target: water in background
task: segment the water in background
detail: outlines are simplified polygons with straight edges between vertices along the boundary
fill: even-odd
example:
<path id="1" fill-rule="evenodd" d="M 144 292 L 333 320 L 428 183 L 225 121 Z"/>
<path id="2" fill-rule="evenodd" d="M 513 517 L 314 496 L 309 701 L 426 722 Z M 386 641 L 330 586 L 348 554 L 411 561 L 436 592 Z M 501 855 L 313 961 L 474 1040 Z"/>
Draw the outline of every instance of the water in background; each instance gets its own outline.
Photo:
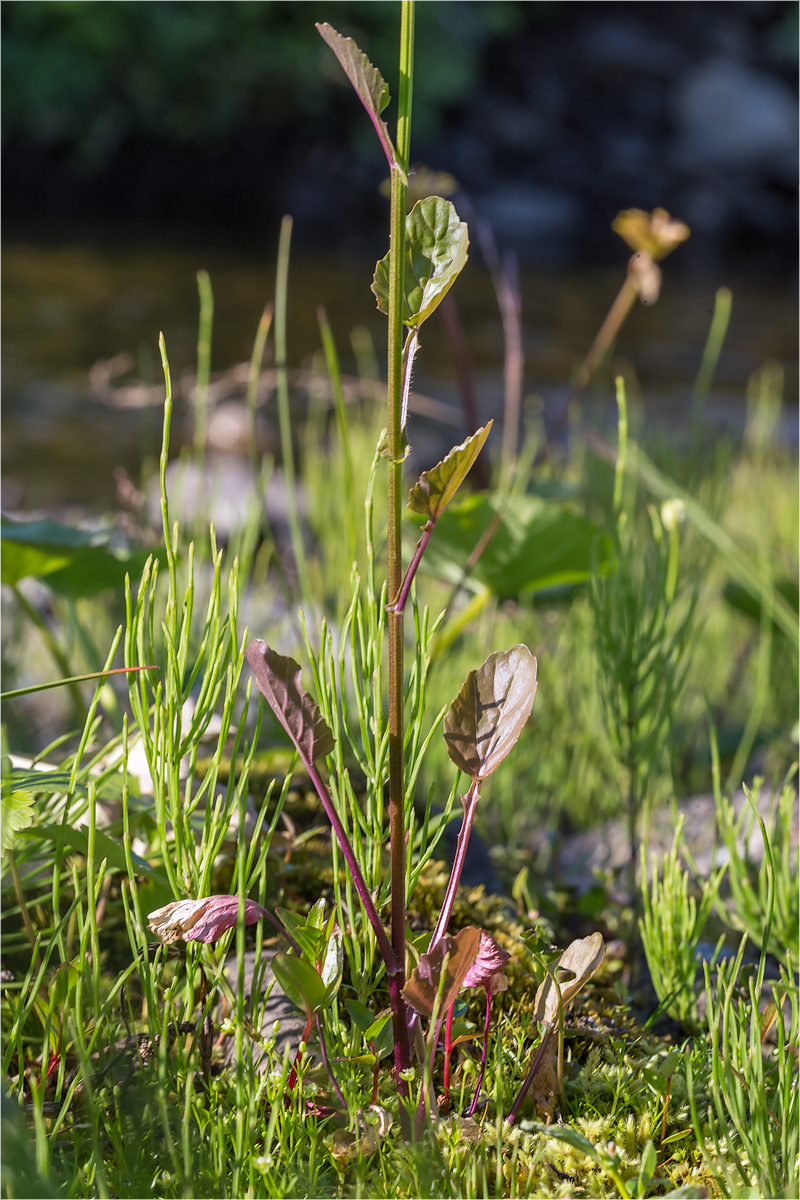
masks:
<path id="1" fill-rule="evenodd" d="M 125 352 L 132 375 L 147 384 L 161 384 L 157 334 L 164 331 L 174 379 L 195 369 L 198 310 L 196 272 L 201 267 L 210 272 L 215 300 L 212 372 L 224 371 L 249 359 L 260 313 L 274 292 L 274 265 L 266 252 L 150 242 L 132 243 L 83 237 L 54 240 L 8 239 L 2 252 L 3 510 L 101 510 L 115 501 L 114 467 L 124 466 L 135 481 L 145 460 L 159 453 L 161 408 L 117 408 L 99 398 L 97 363 Z M 731 273 L 714 277 L 692 275 L 691 241 L 665 264 L 662 296 L 655 308 L 634 310 L 616 347 L 617 360 L 631 365 L 639 381 L 648 420 L 662 418 L 675 430 L 686 417 L 718 286 L 733 289 L 733 316 L 708 409 L 711 422 L 735 430 L 743 425 L 748 376 L 770 358 L 786 369 L 786 435 L 796 441 L 797 347 L 797 291 L 787 282 L 776 287 Z M 545 407 L 562 402 L 570 378 L 589 346 L 622 280 L 627 254 L 620 245 L 619 270 L 566 268 L 527 273 L 522 279 L 526 395 L 540 395 Z M 380 363 L 385 345 L 385 319 L 377 312 L 369 289 L 373 263 L 294 254 L 290 274 L 289 357 L 293 366 L 308 365 L 319 348 L 316 306 L 326 307 L 346 371 L 356 370 L 350 334 L 356 326 L 370 333 Z M 476 376 L 481 417 L 501 416 L 503 342 L 500 318 L 489 277 L 475 254 L 454 292 L 465 329 Z M 460 409 L 450 350 L 441 322 L 436 318 L 425 327 L 415 380 L 418 391 L 449 406 L 452 424 L 460 423 Z M 189 435 L 188 422 L 177 424 L 174 447 Z"/>

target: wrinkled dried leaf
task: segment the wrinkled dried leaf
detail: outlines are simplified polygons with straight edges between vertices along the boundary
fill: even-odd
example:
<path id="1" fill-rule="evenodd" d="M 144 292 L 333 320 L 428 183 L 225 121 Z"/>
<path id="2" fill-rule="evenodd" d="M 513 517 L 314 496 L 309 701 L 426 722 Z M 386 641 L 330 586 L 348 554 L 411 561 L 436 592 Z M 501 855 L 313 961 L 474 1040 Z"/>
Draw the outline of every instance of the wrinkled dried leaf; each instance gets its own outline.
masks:
<path id="1" fill-rule="evenodd" d="M 435 1001 L 439 991 L 442 969 L 445 957 L 449 951 L 440 1014 L 446 1012 L 454 1001 L 468 971 L 475 960 L 481 939 L 481 932 L 476 926 L 463 929 L 454 937 L 447 935 L 441 938 L 433 950 L 421 955 L 419 964 L 412 973 L 402 992 L 407 1002 L 419 1014 L 428 1017 L 432 1015 Z"/>
<path id="2" fill-rule="evenodd" d="M 430 470 L 422 473 L 417 484 L 410 491 L 408 506 L 411 510 L 421 514 L 435 523 L 439 518 L 458 489 L 477 458 L 488 437 L 494 421 L 490 420 L 487 424 L 458 446 L 454 447 L 440 463 Z"/>
<path id="3" fill-rule="evenodd" d="M 353 39 L 343 36 L 328 23 L 316 23 L 316 29 L 334 52 L 350 82 L 365 108 L 377 132 L 390 166 L 397 166 L 396 154 L 386 125 L 380 115 L 390 102 L 389 88 L 378 69 L 374 66 Z"/>
<path id="4" fill-rule="evenodd" d="M 451 705 L 444 719 L 444 736 L 450 758 L 458 768 L 475 779 L 485 779 L 500 765 L 514 746 L 530 714 L 537 688 L 537 660 L 525 645 L 518 644 L 506 652 L 496 652 L 490 655 L 478 670 L 470 672 L 458 696 Z"/>
<path id="5" fill-rule="evenodd" d="M 571 972 L 573 977 L 563 982 L 559 981 L 562 1004 L 565 1008 L 600 967 L 604 957 L 605 949 L 602 935 L 597 932 L 588 937 L 573 941 L 552 968 L 554 973 L 565 971 Z M 537 991 L 534 1010 L 534 1019 L 551 1025 L 557 1019 L 559 1005 L 557 993 L 550 976 L 547 976 Z"/>
<path id="6" fill-rule="evenodd" d="M 335 1131 L 329 1141 L 331 1152 L 335 1157 L 344 1160 L 351 1160 L 374 1153 L 390 1131 L 393 1119 L 389 1111 L 378 1105 L 372 1105 L 366 1110 L 359 1111 L 357 1119 L 361 1136 L 357 1139 L 353 1132 L 342 1129 Z"/>
<path id="7" fill-rule="evenodd" d="M 316 703 L 305 691 L 300 682 L 301 668 L 292 658 L 280 655 L 270 649 L 264 640 L 255 639 L 245 651 L 245 656 L 254 674 L 258 688 L 262 692 L 276 716 L 307 764 L 312 763 L 334 750 L 334 738 Z"/>
<path id="8" fill-rule="evenodd" d="M 199 941 L 207 944 L 213 942 L 229 929 L 236 925 L 238 918 L 239 898 L 235 895 L 216 895 L 206 898 L 173 902 L 148 914 L 149 928 L 168 944 L 178 941 Z M 244 909 L 244 925 L 254 924 L 265 915 L 265 909 L 254 901 L 246 899 Z"/>
<path id="9" fill-rule="evenodd" d="M 418 202 L 408 215 L 406 225 L 406 248 L 403 283 L 404 289 L 404 323 L 411 327 L 418 327 L 435 309 L 454 282 L 467 260 L 469 241 L 467 224 L 461 221 L 452 203 L 438 196 L 432 196 Z M 389 314 L 389 253 L 377 264 L 372 287 L 380 311 Z"/>

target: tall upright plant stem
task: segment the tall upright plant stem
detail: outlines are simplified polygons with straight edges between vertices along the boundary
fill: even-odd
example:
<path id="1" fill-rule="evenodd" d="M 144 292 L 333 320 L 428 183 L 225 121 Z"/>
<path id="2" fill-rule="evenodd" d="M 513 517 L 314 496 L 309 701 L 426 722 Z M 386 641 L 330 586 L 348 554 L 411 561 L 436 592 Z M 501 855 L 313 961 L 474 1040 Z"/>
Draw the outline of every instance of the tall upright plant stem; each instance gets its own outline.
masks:
<path id="1" fill-rule="evenodd" d="M 296 478 L 290 416 L 286 334 L 287 314 L 288 272 L 293 218 L 285 215 L 281 225 L 276 276 L 276 288 L 274 322 L 275 358 L 277 373 L 277 388 L 281 447 L 289 525 L 301 596 L 307 605 L 311 602 L 312 597 L 298 508 Z"/>
<path id="2" fill-rule="evenodd" d="M 409 161 L 412 90 L 414 20 L 414 0 L 402 0 L 400 71 L 396 147 L 397 165 L 392 167 L 391 178 L 390 286 L 388 324 L 388 427 L 389 431 L 388 502 L 388 593 L 391 603 L 398 597 L 402 582 L 401 531 L 402 447 L 402 368 L 404 301 L 403 279 L 405 254 L 407 175 Z M 403 614 L 402 610 L 389 612 L 389 801 L 391 880 L 391 934 L 392 946 L 403 978 L 405 958 L 405 864 L 403 722 Z M 396 1059 L 404 1068 L 411 1061 L 407 1029 L 400 1013 L 395 1013 L 396 1023 L 394 1032 Z"/>

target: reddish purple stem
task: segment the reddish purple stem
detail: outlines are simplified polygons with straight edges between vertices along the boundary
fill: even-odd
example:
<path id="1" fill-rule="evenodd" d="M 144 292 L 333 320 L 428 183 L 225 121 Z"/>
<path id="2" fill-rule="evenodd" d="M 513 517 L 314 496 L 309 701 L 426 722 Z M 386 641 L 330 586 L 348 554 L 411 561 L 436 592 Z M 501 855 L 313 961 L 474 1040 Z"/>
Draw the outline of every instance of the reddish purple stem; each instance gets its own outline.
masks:
<path id="1" fill-rule="evenodd" d="M 347 1104 L 345 1099 L 336 1079 L 330 1062 L 324 1037 L 320 1013 L 316 1012 L 316 1025 L 319 1038 L 322 1059 L 333 1088 L 343 1108 L 347 1111 Z"/>
<path id="2" fill-rule="evenodd" d="M 490 1024 L 491 997 L 488 987 L 486 990 L 486 1008 L 480 1073 L 475 1092 L 471 1105 L 466 1116 L 472 1117 L 476 1109 L 484 1078 L 486 1066 L 489 1028 Z"/>
<path id="3" fill-rule="evenodd" d="M 423 528 L 422 533 L 408 566 L 402 583 L 396 599 L 393 603 L 387 606 L 387 611 L 395 613 L 402 613 L 404 609 L 416 572 L 436 523 L 430 519 Z"/>
<path id="4" fill-rule="evenodd" d="M 337 839 L 350 871 L 357 891 L 373 929 L 390 979 L 400 973 L 401 969 L 376 910 L 362 873 L 336 809 L 316 766 L 301 754 L 310 779 L 316 789 Z"/>
<path id="5" fill-rule="evenodd" d="M 463 869 L 472 825 L 480 794 L 481 780 L 474 777 L 467 793 L 462 798 L 464 809 L 464 815 L 458 837 L 455 856 L 441 912 L 428 948 L 428 952 L 434 949 L 437 943 L 446 933 Z"/>
<path id="6" fill-rule="evenodd" d="M 508 1115 L 506 1121 L 509 1125 L 513 1124 L 518 1115 L 523 1102 L 543 1062 L 549 1047 L 553 1032 L 552 1027 L 548 1027 L 542 1038 L 532 1065 L 524 1081 Z"/>

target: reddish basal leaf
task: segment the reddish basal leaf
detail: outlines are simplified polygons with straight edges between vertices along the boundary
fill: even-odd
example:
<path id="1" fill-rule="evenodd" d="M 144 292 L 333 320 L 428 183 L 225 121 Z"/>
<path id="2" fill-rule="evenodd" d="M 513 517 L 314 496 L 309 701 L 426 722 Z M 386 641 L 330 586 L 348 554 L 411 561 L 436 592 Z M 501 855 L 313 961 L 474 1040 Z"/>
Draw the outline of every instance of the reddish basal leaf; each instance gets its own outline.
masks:
<path id="1" fill-rule="evenodd" d="M 171 903 L 148 914 L 149 928 L 168 944 L 181 940 L 211 943 L 236 924 L 238 919 L 239 897 L 234 895 L 215 895 L 204 899 L 179 901 Z M 245 902 L 244 921 L 246 925 L 254 924 L 266 914 L 266 910 L 248 898 Z"/>
<path id="2" fill-rule="evenodd" d="M 292 658 L 276 654 L 263 640 L 255 639 L 245 651 L 245 656 L 253 672 L 257 685 L 285 730 L 306 762 L 312 764 L 332 751 L 335 745 L 333 734 L 324 719 L 317 704 L 305 691 L 300 682 L 301 668 Z"/>
<path id="3" fill-rule="evenodd" d="M 488 988 L 493 977 L 502 973 L 504 968 L 510 957 L 509 953 L 502 949 L 496 941 L 484 931 L 481 931 L 480 945 L 475 959 L 464 979 L 462 986 L 468 988 L 482 986 Z M 505 987 L 497 987 L 496 991 L 505 990 Z"/>
<path id="4" fill-rule="evenodd" d="M 446 979 L 443 987 L 440 1014 L 449 1009 L 463 984 L 464 979 L 476 957 L 482 933 L 477 927 L 469 927 L 462 930 L 454 937 L 446 935 L 439 940 L 433 950 L 421 955 L 419 964 L 412 973 L 403 991 L 407 1003 L 419 1014 L 428 1017 L 432 1016 L 435 1002 L 439 992 L 445 957 L 449 954 L 446 970 Z"/>

